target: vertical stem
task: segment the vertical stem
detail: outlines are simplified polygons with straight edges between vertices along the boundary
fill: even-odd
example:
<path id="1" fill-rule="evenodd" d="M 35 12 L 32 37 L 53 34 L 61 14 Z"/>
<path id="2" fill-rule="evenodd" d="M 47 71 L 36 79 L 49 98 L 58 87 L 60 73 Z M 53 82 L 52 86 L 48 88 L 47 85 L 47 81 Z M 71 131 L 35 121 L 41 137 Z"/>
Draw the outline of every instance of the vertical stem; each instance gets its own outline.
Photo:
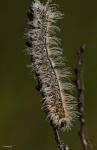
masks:
<path id="1" fill-rule="evenodd" d="M 85 123 L 86 122 L 85 117 L 85 108 L 84 99 L 85 101 L 84 93 L 85 89 L 84 85 L 84 81 L 81 80 L 81 74 L 82 76 L 81 71 L 81 70 L 83 66 L 84 63 L 83 54 L 85 50 L 85 45 L 84 45 L 80 47 L 81 48 L 77 50 L 77 65 L 75 70 L 76 80 L 76 86 L 78 93 L 78 99 L 77 97 L 78 101 L 78 106 L 79 116 L 80 114 L 79 118 L 80 126 L 79 134 L 83 148 L 83 150 L 90 150 L 90 143 L 87 133 Z"/>
<path id="2" fill-rule="evenodd" d="M 57 143 L 57 150 L 69 150 L 69 148 L 67 144 L 66 146 L 62 140 L 61 140 L 59 132 L 61 131 L 59 130 L 55 127 L 54 126 L 51 121 L 51 125 L 53 129 L 56 143 Z"/>

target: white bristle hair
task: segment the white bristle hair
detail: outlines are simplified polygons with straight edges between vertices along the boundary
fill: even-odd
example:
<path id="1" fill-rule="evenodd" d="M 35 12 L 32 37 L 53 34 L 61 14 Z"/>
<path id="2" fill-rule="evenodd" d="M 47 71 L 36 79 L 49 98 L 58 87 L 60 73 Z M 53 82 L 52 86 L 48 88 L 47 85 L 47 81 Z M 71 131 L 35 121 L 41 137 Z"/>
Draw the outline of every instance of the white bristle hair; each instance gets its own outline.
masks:
<path id="1" fill-rule="evenodd" d="M 56 127 L 60 129 L 70 129 L 72 125 L 72 123 L 75 119 L 77 116 L 77 112 L 76 108 L 77 106 L 76 101 L 74 96 L 72 96 L 72 92 L 74 88 L 70 80 L 71 74 L 69 69 L 66 65 L 66 59 L 63 55 L 63 49 L 59 47 L 60 42 L 60 38 L 56 37 L 56 32 L 61 30 L 56 25 L 57 20 L 63 18 L 63 14 L 59 11 L 57 11 L 57 9 L 56 5 L 51 3 L 51 0 L 48 0 L 46 4 L 42 4 L 39 0 L 34 0 L 28 12 L 28 30 L 26 34 L 27 44 L 26 42 L 27 47 L 27 51 L 31 58 L 32 63 L 31 66 L 32 67 L 34 71 L 40 87 L 40 91 L 43 97 L 42 103 L 42 107 L 44 111 L 46 111 L 47 114 L 49 119 L 53 124 Z"/>

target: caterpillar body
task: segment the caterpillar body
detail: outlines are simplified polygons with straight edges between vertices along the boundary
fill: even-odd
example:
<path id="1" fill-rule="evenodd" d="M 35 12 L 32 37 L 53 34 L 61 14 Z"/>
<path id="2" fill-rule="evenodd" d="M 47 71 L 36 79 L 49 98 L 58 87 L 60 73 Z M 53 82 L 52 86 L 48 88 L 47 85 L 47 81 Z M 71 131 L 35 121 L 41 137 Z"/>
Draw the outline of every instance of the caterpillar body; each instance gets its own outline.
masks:
<path id="1" fill-rule="evenodd" d="M 63 51 L 59 46 L 59 42 L 60 42 L 59 38 L 56 37 L 56 31 L 57 31 L 61 30 L 54 24 L 58 21 L 57 20 L 62 18 L 63 14 L 59 11 L 57 11 L 56 6 L 55 4 L 52 4 L 50 0 L 48 0 L 46 4 L 42 4 L 39 0 L 34 0 L 34 1 L 29 9 L 28 14 L 28 30 L 26 34 L 26 38 L 27 40 L 26 42 L 27 48 L 26 48 L 28 53 L 31 57 L 32 64 L 31 65 L 34 71 L 39 84 L 39 87 L 38 87 L 43 98 L 42 102 L 42 106 L 43 110 L 47 113 L 49 119 L 53 124 L 53 125 L 59 129 L 70 129 L 73 119 L 74 121 L 77 115 L 75 98 L 72 96 L 72 92 L 73 86 L 70 81 L 70 78 L 71 74 L 68 67 L 67 67 L 65 61 L 64 63 L 65 58 L 63 56 Z"/>

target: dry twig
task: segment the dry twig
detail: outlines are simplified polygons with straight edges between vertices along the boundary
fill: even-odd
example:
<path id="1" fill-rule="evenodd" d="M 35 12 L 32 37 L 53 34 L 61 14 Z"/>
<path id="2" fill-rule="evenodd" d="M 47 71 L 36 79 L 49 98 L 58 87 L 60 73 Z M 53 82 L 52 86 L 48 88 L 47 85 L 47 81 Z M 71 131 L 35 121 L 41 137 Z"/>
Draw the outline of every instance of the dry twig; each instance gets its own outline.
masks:
<path id="1" fill-rule="evenodd" d="M 82 68 L 84 63 L 83 54 L 85 50 L 85 45 L 84 45 L 80 47 L 81 48 L 77 50 L 77 65 L 75 69 L 76 81 L 75 79 L 76 86 L 78 93 L 77 100 L 78 98 L 78 106 L 79 116 L 80 114 L 79 118 L 80 124 L 80 129 L 79 134 L 83 148 L 83 150 L 90 150 L 90 144 L 89 137 L 88 137 L 86 128 L 85 123 L 86 122 L 85 117 L 85 109 L 84 98 L 85 100 L 84 93 L 85 89 L 83 80 L 81 80 L 82 72 Z"/>
<path id="2" fill-rule="evenodd" d="M 59 130 L 55 127 L 54 126 L 51 121 L 51 125 L 53 129 L 55 137 L 55 140 L 57 144 L 57 149 L 60 150 L 69 150 L 69 149 L 68 145 L 64 144 L 65 143 L 61 140 L 59 132 L 61 131 Z"/>

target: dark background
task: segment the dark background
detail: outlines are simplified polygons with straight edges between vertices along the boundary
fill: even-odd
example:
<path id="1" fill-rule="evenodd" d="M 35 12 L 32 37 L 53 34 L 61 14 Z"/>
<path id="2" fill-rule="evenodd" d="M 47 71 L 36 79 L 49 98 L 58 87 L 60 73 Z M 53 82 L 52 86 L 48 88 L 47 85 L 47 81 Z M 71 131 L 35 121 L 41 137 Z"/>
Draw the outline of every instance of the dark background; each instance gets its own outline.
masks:
<path id="1" fill-rule="evenodd" d="M 2 145 L 11 145 L 13 146 L 12 150 L 52 150 L 56 149 L 52 130 L 45 118 L 46 118 L 45 114 L 41 110 L 41 102 L 40 104 L 41 97 L 35 89 L 36 84 L 34 79 L 29 69 L 26 68 L 26 65 L 31 63 L 29 57 L 24 55 L 25 48 L 24 43 L 24 34 L 26 26 L 26 13 L 29 6 L 31 2 L 30 0 L 2 0 L 0 3 L 0 150 L 4 150 L 8 148 L 3 148 Z M 85 92 L 85 100 L 86 120 L 88 132 L 94 149 L 95 150 L 97 149 L 97 86 L 97 0 L 55 0 L 56 3 L 59 4 L 59 9 L 66 14 L 65 15 L 64 19 L 60 21 L 59 26 L 60 24 L 61 30 L 60 36 L 62 39 L 62 46 L 64 49 L 64 53 L 68 60 L 68 65 L 72 67 L 72 71 L 75 66 L 76 59 L 75 55 L 76 49 L 78 49 L 82 43 L 86 43 L 87 47 L 85 56 L 86 60 L 84 69 L 85 73 L 84 74 L 86 91 Z M 71 150 L 81 150 L 80 140 L 77 134 L 79 126 L 78 120 L 70 132 L 65 132 L 62 134 L 65 142 L 71 146 Z"/>

